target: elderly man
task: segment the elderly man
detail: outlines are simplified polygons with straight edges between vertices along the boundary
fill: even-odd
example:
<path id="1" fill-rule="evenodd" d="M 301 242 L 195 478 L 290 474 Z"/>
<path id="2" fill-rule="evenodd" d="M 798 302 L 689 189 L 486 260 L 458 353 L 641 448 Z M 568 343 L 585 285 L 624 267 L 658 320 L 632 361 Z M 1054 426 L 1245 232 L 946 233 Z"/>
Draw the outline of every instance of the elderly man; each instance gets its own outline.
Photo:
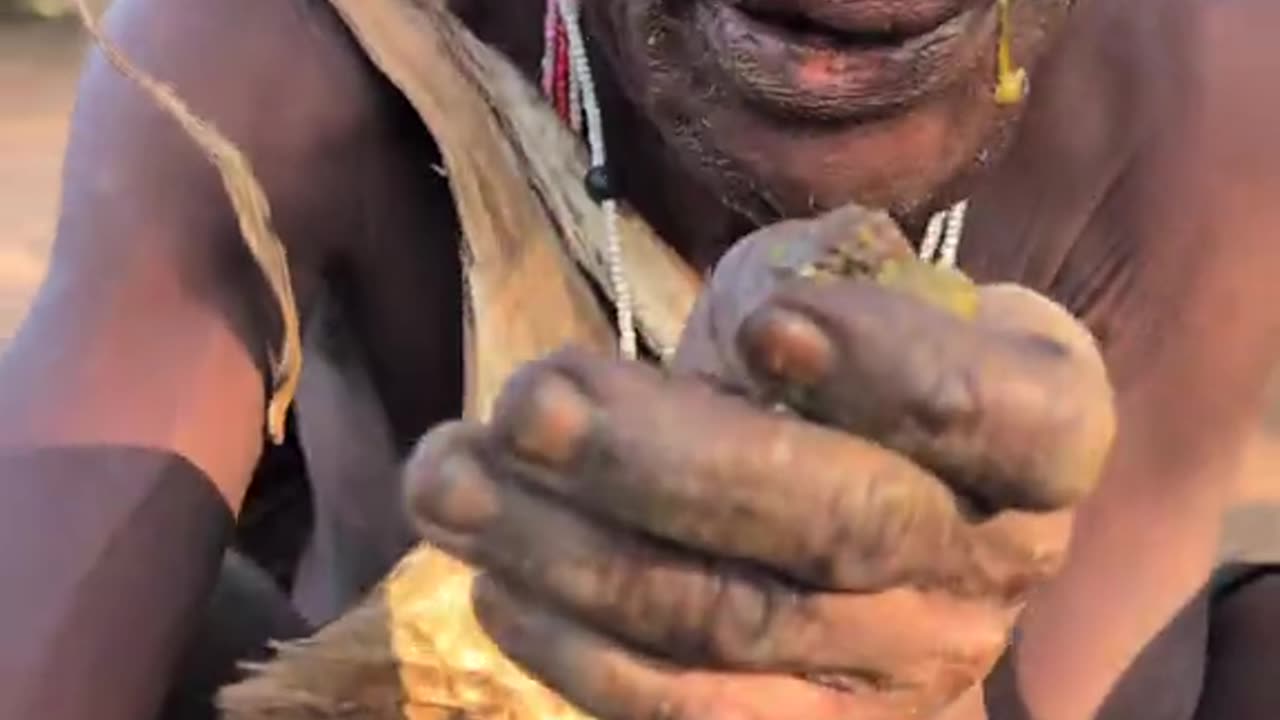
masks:
<path id="1" fill-rule="evenodd" d="M 1093 331 L 1109 381 L 1077 334 L 1027 303 L 1018 322 L 964 322 L 864 283 L 781 285 L 759 297 L 759 243 L 745 242 L 716 271 L 677 361 L 702 381 L 661 376 L 627 361 L 572 351 L 535 364 L 515 378 L 489 425 L 446 425 L 432 432 L 407 469 L 413 510 L 424 535 L 490 571 L 477 591 L 479 615 L 504 649 L 534 674 L 601 718 L 1092 717 L 1271 717 L 1280 699 L 1264 674 L 1276 661 L 1280 580 L 1263 568 L 1205 598 L 1235 471 L 1277 353 L 1275 198 L 1280 193 L 1279 100 L 1264 90 L 1280 69 L 1269 35 L 1280 10 L 1264 0 L 1014 0 L 586 0 L 582 16 L 609 162 L 591 178 L 597 195 L 627 200 L 693 268 L 709 272 L 740 237 L 781 220 L 811 218 L 851 202 L 888 209 L 915 241 L 941 244 L 975 280 L 1016 282 L 1056 300 Z M 5 445 L 0 503 L 6 641 L 0 655 L 2 717 L 137 719 L 154 714 L 217 575 L 228 534 L 263 457 L 264 373 L 276 327 L 216 176 L 184 135 L 130 85 L 94 60 L 83 83 L 67 165 L 64 203 L 50 277 L 0 369 Z M 108 29 L 130 58 L 154 70 L 251 157 L 270 197 L 308 330 L 306 345 L 328 373 L 302 390 L 298 419 L 315 511 L 293 584 L 294 601 L 313 625 L 337 616 L 392 565 L 417 537 L 401 516 L 398 465 L 423 434 L 461 412 L 463 334 L 457 219 L 431 136 L 327 3 L 316 0 L 117 0 Z M 547 6 L 542 0 L 454 0 L 452 10 L 533 78 L 543 66 Z M 1069 504 L 1091 480 L 1089 449 L 1104 445 L 1113 389 L 1118 430 L 1095 493 L 1077 510 L 1066 564 L 1048 585 L 1025 553 L 1047 529 L 999 523 L 1009 510 L 1043 511 Z M 766 238 L 820 238 L 838 215 L 768 228 Z M 1035 587 L 1011 646 L 984 687 L 969 685 L 996 661 L 1020 599 Z M 738 397 L 785 397 L 795 414 Z M 1012 54 L 997 52 L 1005 9 Z"/>

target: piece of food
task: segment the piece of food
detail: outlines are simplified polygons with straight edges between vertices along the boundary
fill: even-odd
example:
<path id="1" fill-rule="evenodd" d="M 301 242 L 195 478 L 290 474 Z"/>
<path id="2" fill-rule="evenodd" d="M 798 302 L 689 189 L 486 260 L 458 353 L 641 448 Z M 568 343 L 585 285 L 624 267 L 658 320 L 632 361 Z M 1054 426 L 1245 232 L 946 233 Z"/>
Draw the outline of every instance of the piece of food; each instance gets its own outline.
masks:
<path id="1" fill-rule="evenodd" d="M 851 237 L 826 247 L 817 258 L 807 260 L 793 255 L 782 240 L 775 251 L 775 267 L 779 272 L 819 282 L 830 282 L 842 279 L 869 278 L 884 286 L 913 296 L 967 319 L 973 318 L 977 314 L 978 288 L 968 277 L 958 270 L 923 261 L 915 253 L 897 225 L 885 213 L 867 212 L 858 226 L 849 228 Z"/>

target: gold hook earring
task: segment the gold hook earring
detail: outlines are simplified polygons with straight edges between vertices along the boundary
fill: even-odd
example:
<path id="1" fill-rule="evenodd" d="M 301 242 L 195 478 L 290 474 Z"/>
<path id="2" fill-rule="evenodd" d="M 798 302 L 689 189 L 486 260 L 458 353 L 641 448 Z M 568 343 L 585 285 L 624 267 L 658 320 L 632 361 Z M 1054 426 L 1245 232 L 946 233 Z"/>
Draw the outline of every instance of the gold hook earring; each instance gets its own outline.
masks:
<path id="1" fill-rule="evenodd" d="M 999 21 L 997 48 L 997 79 L 995 93 L 995 100 L 998 105 L 1008 106 L 1020 103 L 1025 97 L 1028 87 L 1028 77 L 1024 68 L 1014 66 L 1012 55 L 1012 29 L 1011 8 L 1012 0 L 998 0 Z"/>

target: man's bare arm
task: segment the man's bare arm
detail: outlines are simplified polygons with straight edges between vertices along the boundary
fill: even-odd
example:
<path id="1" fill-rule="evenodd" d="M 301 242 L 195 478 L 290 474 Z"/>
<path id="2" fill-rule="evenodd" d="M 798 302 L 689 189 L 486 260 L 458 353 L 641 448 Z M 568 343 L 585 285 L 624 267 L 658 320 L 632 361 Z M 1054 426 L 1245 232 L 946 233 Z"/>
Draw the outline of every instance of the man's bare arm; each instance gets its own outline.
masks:
<path id="1" fill-rule="evenodd" d="M 1185 103 L 1158 117 L 1140 168 L 1126 181 L 1125 221 L 1113 225 L 1114 243 L 1130 242 L 1135 254 L 1108 360 L 1119 392 L 1121 418 L 1117 445 L 1106 477 L 1078 518 L 1070 558 L 1062 576 L 1029 608 L 1018 658 L 1020 689 L 1035 718 L 1190 718 L 1195 711 L 1204 669 L 1209 608 L 1202 597 L 1217 555 L 1223 513 L 1232 499 L 1245 445 L 1260 419 L 1265 384 L 1280 357 L 1280 323 L 1274 309 L 1280 300 L 1280 247 L 1274 241 L 1280 218 L 1272 199 L 1280 189 L 1280 156 L 1271 137 L 1280 115 L 1280 101 L 1259 91 L 1280 68 L 1273 46 L 1261 30 L 1280 19 L 1274 5 L 1257 0 L 1198 4 L 1196 77 L 1179 90 Z M 1215 698 L 1215 707 L 1230 706 L 1231 699 Z"/>
<path id="2" fill-rule="evenodd" d="M 169 672 L 216 571 L 233 515 L 243 498 L 263 440 L 266 350 L 279 332 L 270 299 L 242 243 L 216 173 L 176 125 L 95 55 L 83 80 L 65 172 L 65 193 L 50 273 L 25 325 L 0 364 L 0 523 L 5 541 L 0 558 L 5 645 L 0 652 L 0 718 L 133 720 L 152 716 L 167 687 Z M 172 86 L 199 113 L 239 144 L 255 165 L 272 201 L 303 302 L 345 221 L 340 192 L 344 154 L 357 153 L 368 106 L 357 56 L 349 57 L 335 22 L 304 0 L 204 2 L 196 0 L 119 0 L 112 11 L 107 32 L 133 61 Z"/>

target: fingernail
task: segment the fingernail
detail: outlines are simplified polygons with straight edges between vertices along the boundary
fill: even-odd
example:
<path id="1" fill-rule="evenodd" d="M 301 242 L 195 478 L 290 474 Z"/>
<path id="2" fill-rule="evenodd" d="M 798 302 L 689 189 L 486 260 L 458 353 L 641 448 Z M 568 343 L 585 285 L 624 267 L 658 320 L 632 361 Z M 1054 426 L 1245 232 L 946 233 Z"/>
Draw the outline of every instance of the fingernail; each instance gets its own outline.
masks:
<path id="1" fill-rule="evenodd" d="M 558 374 L 548 373 L 536 379 L 523 408 L 518 411 L 522 416 L 515 422 L 512 440 L 517 452 L 531 460 L 553 466 L 561 466 L 571 461 L 589 430 L 592 416 L 592 406 L 584 394 L 568 379 Z"/>
<path id="2" fill-rule="evenodd" d="M 444 459 L 438 469 L 437 481 L 423 488 L 415 505 L 426 521 L 450 532 L 471 534 L 485 529 L 500 513 L 500 498 L 498 489 L 473 457 L 463 454 L 455 454 Z"/>
<path id="3" fill-rule="evenodd" d="M 809 385 L 814 385 L 826 376 L 833 362 L 834 348 L 822 329 L 809 318 L 795 311 L 773 307 L 758 312 L 747 320 L 743 333 L 745 355 L 755 371 L 764 375 L 771 380 Z"/>

